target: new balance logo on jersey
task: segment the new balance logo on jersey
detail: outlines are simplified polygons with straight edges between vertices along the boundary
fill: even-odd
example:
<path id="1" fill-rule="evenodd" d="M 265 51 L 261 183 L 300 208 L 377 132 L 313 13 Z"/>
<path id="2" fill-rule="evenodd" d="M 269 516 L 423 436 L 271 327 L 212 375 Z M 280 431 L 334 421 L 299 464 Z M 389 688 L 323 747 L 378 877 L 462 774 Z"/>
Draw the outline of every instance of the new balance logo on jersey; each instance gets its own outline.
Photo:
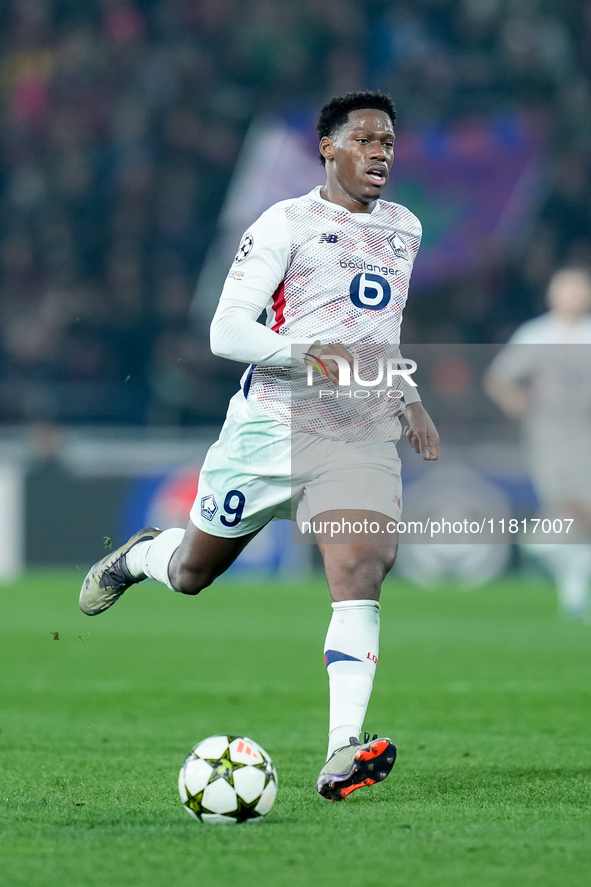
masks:
<path id="1" fill-rule="evenodd" d="M 329 243 L 333 244 L 338 242 L 338 234 L 322 234 L 319 239 L 319 243 Z"/>

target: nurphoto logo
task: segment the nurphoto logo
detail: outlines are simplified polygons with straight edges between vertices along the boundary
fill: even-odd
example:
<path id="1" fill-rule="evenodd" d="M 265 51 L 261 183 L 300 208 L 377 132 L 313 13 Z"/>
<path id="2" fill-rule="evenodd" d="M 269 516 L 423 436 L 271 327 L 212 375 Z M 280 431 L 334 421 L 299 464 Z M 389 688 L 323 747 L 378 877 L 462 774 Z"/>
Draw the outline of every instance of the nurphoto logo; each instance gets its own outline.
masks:
<path id="1" fill-rule="evenodd" d="M 417 364 L 414 360 L 401 357 L 387 358 L 378 357 L 374 363 L 377 365 L 377 376 L 372 379 L 365 379 L 361 377 L 358 357 L 353 356 L 353 382 L 362 387 L 372 388 L 382 383 L 385 376 L 387 388 L 394 388 L 394 379 L 400 377 L 413 387 L 417 387 L 417 383 L 410 376 L 417 370 Z M 334 360 L 338 366 L 338 387 L 351 387 L 351 367 L 349 363 L 342 355 L 332 354 L 324 354 L 322 359 L 306 352 L 305 359 L 307 366 L 307 385 L 311 387 L 314 383 L 313 373 L 315 368 L 323 376 L 328 377 L 328 372 L 324 360 Z"/>

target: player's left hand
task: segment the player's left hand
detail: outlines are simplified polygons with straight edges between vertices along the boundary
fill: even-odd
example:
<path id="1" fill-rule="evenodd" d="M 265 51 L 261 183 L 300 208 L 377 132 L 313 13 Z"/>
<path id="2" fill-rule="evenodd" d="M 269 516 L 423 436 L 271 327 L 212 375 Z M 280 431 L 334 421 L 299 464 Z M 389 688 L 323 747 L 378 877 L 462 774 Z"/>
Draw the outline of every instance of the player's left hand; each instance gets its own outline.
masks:
<path id="1" fill-rule="evenodd" d="M 432 420 L 420 401 L 406 405 L 405 416 L 409 424 L 403 428 L 403 435 L 418 454 L 422 455 L 423 459 L 433 461 L 437 460 L 439 455 L 439 435 Z"/>

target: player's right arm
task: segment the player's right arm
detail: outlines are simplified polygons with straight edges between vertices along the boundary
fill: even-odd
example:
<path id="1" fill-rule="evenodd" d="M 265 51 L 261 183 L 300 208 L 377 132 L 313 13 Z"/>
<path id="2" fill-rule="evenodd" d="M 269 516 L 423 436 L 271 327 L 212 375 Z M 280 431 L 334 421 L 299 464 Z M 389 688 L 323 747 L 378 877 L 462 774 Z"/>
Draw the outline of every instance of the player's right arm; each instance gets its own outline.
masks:
<path id="1" fill-rule="evenodd" d="M 291 246 L 283 204 L 276 204 L 264 213 L 249 229 L 243 237 L 234 261 L 229 271 L 211 327 L 210 338 L 212 351 L 215 355 L 242 362 L 266 366 L 285 366 L 304 365 L 304 356 L 308 348 L 314 344 L 314 340 L 297 341 L 257 322 L 258 318 L 265 309 L 271 312 L 274 327 L 281 326 L 281 287 L 291 260 Z"/>
<path id="2" fill-rule="evenodd" d="M 522 419 L 529 410 L 529 399 L 527 385 L 536 368 L 536 325 L 539 321 L 535 320 L 524 324 L 516 330 L 505 347 L 497 354 L 484 375 L 483 386 L 485 391 L 507 417 L 514 419 Z"/>

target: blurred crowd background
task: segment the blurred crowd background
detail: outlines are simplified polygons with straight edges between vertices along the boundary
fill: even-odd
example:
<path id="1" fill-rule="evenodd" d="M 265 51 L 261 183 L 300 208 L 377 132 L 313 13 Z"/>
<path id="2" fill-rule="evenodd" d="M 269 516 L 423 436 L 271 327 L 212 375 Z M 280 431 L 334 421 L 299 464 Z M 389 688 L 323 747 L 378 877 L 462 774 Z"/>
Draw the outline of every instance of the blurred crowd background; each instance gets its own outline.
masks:
<path id="1" fill-rule="evenodd" d="M 195 285 L 216 229 L 216 222 L 250 123 L 267 112 L 317 108 L 330 96 L 350 89 L 377 88 L 390 92 L 398 106 L 401 138 L 406 126 L 432 125 L 515 109 L 531 111 L 543 118 L 548 170 L 534 220 L 513 248 L 495 250 L 471 275 L 422 293 L 409 302 L 408 313 L 419 340 L 436 341 L 443 311 L 448 342 L 501 342 L 519 322 L 542 310 L 544 286 L 555 268 L 564 261 L 591 264 L 591 1 L 583 0 L 213 0 L 0 0 L 0 422 L 6 425 L 31 422 L 195 425 L 220 419 L 241 370 L 209 355 L 207 328 L 191 328 L 187 320 Z"/>

